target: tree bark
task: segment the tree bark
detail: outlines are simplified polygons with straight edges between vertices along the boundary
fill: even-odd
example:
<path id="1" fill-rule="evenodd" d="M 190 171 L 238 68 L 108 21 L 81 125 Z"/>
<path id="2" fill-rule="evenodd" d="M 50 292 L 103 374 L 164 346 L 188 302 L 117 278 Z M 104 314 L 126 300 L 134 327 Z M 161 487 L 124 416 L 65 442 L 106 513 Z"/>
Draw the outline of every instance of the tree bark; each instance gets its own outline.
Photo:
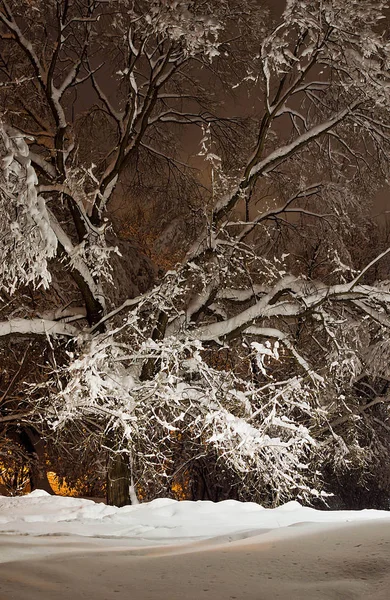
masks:
<path id="1" fill-rule="evenodd" d="M 109 455 L 108 459 L 106 481 L 107 490 L 106 490 L 107 504 L 120 507 L 131 504 L 129 491 L 130 485 L 130 470 L 128 461 L 128 457 L 121 453 L 112 451 Z"/>
<path id="2" fill-rule="evenodd" d="M 24 428 L 19 435 L 19 440 L 26 451 L 31 458 L 29 469 L 29 475 L 31 490 L 40 489 L 45 491 L 53 495 L 54 493 L 47 476 L 47 472 L 45 466 L 45 446 L 44 442 L 37 432 L 30 428 Z"/>

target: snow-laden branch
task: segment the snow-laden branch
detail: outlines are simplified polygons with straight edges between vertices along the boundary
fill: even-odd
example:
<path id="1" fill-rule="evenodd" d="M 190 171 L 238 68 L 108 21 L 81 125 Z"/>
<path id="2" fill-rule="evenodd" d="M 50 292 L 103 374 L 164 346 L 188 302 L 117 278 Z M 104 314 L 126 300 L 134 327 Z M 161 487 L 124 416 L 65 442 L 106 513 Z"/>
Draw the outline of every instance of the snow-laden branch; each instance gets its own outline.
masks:
<path id="1" fill-rule="evenodd" d="M 275 285 L 271 292 L 261 297 L 255 304 L 236 315 L 224 321 L 202 326 L 191 332 L 194 338 L 204 341 L 216 340 L 245 329 L 261 316 L 263 316 L 273 299 L 283 291 L 290 289 L 292 285 L 296 283 L 296 277 L 289 276 L 284 278 Z"/>
<path id="2" fill-rule="evenodd" d="M 81 306 L 65 306 L 67 307 L 62 307 L 55 310 L 49 311 L 39 314 L 39 317 L 44 320 L 55 321 L 61 321 L 67 323 L 77 320 L 81 319 L 85 319 L 87 315 L 85 307 Z"/>
<path id="3" fill-rule="evenodd" d="M 46 160 L 40 155 L 30 150 L 29 152 L 29 156 L 31 160 L 32 164 L 36 165 L 40 169 L 47 175 L 51 178 L 55 178 L 56 174 L 55 167 Z"/>
<path id="4" fill-rule="evenodd" d="M 370 268 L 373 266 L 388 254 L 390 253 L 390 247 L 389 247 L 375 258 L 365 267 L 362 270 L 353 280 L 349 285 L 349 291 L 351 291 Z"/>
<path id="5" fill-rule="evenodd" d="M 66 254 L 72 269 L 78 272 L 83 279 L 94 299 L 98 301 L 103 307 L 105 303 L 105 296 L 101 284 L 97 283 L 92 276 L 91 269 L 83 259 L 82 255 L 75 246 L 74 247 L 69 237 L 61 226 L 54 214 L 50 211 L 49 211 L 51 227 Z"/>
<path id="6" fill-rule="evenodd" d="M 234 193 L 218 202 L 215 208 L 214 219 L 217 221 L 227 213 L 238 201 L 242 191 L 249 187 L 251 183 L 254 179 L 269 173 L 281 163 L 321 136 L 329 131 L 349 116 L 357 106 L 361 105 L 361 99 L 351 102 L 349 106 L 322 123 L 318 124 L 299 136 L 292 142 L 274 150 L 266 157 L 255 164 L 251 169 L 248 175 L 239 185 Z"/>
<path id="7" fill-rule="evenodd" d="M 41 87 L 46 95 L 60 126 L 66 128 L 66 119 L 64 111 L 60 103 L 61 94 L 49 79 L 51 74 L 49 70 L 44 69 L 32 44 L 24 35 L 14 18 L 11 10 L 5 0 L 2 3 L 6 11 L 0 10 L 0 19 L 3 23 L 14 35 L 16 41 L 23 51 L 32 65 L 37 77 L 38 83 Z"/>
<path id="8" fill-rule="evenodd" d="M 89 75 L 94 89 L 100 100 L 106 109 L 108 113 L 116 122 L 122 134 L 124 133 L 124 125 L 123 121 L 124 115 L 123 113 L 116 110 L 115 109 L 105 93 L 104 92 L 98 82 L 96 76 L 96 72 L 100 67 L 93 69 L 89 64 Z M 104 65 L 102 63 L 101 67 Z"/>
<path id="9" fill-rule="evenodd" d="M 59 335 L 69 337 L 77 337 L 80 332 L 77 328 L 71 325 L 57 321 L 45 319 L 31 319 L 15 318 L 7 321 L 0 322 L 0 337 L 5 336 L 18 334 L 21 335 L 37 335 L 52 336 Z"/>
<path id="10" fill-rule="evenodd" d="M 271 483 L 283 496 L 292 485 L 299 486 L 303 494 L 311 492 L 305 483 L 305 454 L 315 447 L 315 442 L 304 423 L 298 424 L 290 418 L 291 413 L 298 414 L 305 420 L 310 393 L 302 378 L 292 378 L 280 389 L 267 388 L 262 391 L 264 402 L 259 402 L 261 392 L 255 384 L 237 377 L 234 373 L 214 369 L 203 360 L 199 341 L 180 341 L 176 338 L 167 338 L 159 341 L 148 339 L 136 346 L 131 354 L 126 354 L 127 348 L 102 334 L 84 345 L 83 351 L 60 376 L 68 382 L 60 391 L 55 391 L 48 401 L 47 412 L 52 427 L 57 431 L 66 431 L 68 422 L 93 423 L 95 430 L 115 431 L 122 440 L 121 449 L 126 455 L 136 443 L 145 468 L 151 468 L 154 477 L 168 476 L 170 449 L 176 447 L 177 435 L 181 441 L 189 434 L 195 453 L 212 451 L 218 453 L 220 464 L 226 465 L 242 478 L 253 469 L 263 482 Z M 137 365 L 145 356 L 154 357 L 162 368 L 148 380 L 139 380 Z M 145 459 L 146 448 L 149 459 Z M 258 470 L 261 463 L 264 469 Z"/>
<path id="11" fill-rule="evenodd" d="M 152 290 L 134 298 L 127 299 L 119 306 L 108 313 L 95 325 L 90 329 L 91 333 L 98 329 L 107 322 L 112 319 L 117 315 L 124 310 L 129 308 L 133 308 L 141 304 L 146 300 L 150 299 L 154 295 L 158 295 L 160 287 L 159 285 L 152 289 Z"/>
<path id="12" fill-rule="evenodd" d="M 296 349 L 289 336 L 285 333 L 278 329 L 265 327 L 249 327 L 245 330 L 245 334 L 250 336 L 271 338 L 279 340 L 293 355 L 297 362 L 304 370 L 314 382 L 322 384 L 324 383 L 324 378 L 316 373 L 309 364 Z"/>
<path id="13" fill-rule="evenodd" d="M 386 396 L 381 396 L 376 398 L 375 398 L 366 404 L 362 406 L 355 407 L 353 413 L 359 415 L 364 414 L 368 410 L 373 407 L 380 404 L 386 404 L 390 403 L 390 397 Z M 348 422 L 351 418 L 351 413 L 346 415 L 342 416 L 316 431 L 316 435 L 322 435 L 326 432 L 334 429 Z M 316 428 L 313 426 L 313 430 Z"/>
<path id="14" fill-rule="evenodd" d="M 0 20 L 14 35 L 19 45 L 23 50 L 31 62 L 40 84 L 43 85 L 46 79 L 46 73 L 31 43 L 26 38 L 17 24 L 14 18 L 11 10 L 6 0 L 1 0 L 5 10 L 0 10 Z"/>
<path id="15" fill-rule="evenodd" d="M 226 287 L 220 289 L 217 293 L 217 298 L 223 300 L 223 299 L 230 300 L 236 302 L 244 302 L 249 300 L 253 297 L 261 294 L 265 294 L 269 292 L 269 286 L 255 284 L 247 288 L 241 289 L 234 289 Z"/>
<path id="16" fill-rule="evenodd" d="M 84 223 L 86 230 L 92 232 L 98 236 L 102 235 L 104 232 L 104 225 L 99 227 L 94 225 L 87 214 L 84 204 L 87 204 L 87 197 L 84 193 L 80 199 L 80 191 L 74 191 L 71 187 L 68 180 L 68 182 L 48 185 L 43 184 L 38 186 L 38 193 L 57 193 L 66 195 L 76 204 L 80 215 Z"/>
<path id="17" fill-rule="evenodd" d="M 372 320 L 378 323 L 384 327 L 390 330 L 390 318 L 387 317 L 386 313 L 380 310 L 377 310 L 366 302 L 362 300 L 354 299 L 356 300 L 352 300 L 352 303 L 367 315 L 372 318 Z"/>
<path id="18" fill-rule="evenodd" d="M 356 286 L 351 290 L 350 284 L 341 284 L 330 286 L 325 285 L 319 282 L 308 282 L 292 276 L 285 276 L 278 281 L 268 292 L 260 298 L 251 306 L 231 317 L 219 322 L 201 326 L 190 333 L 194 338 L 204 341 L 210 341 L 238 335 L 259 320 L 274 317 L 297 317 L 311 312 L 327 302 L 335 301 L 349 303 L 358 307 L 372 316 L 377 315 L 376 319 L 387 326 L 388 320 L 385 316 L 380 314 L 370 303 L 385 301 L 390 303 L 390 292 L 370 286 Z"/>
<path id="19" fill-rule="evenodd" d="M 0 209 L 1 213 L 0 228 L 0 247 L 2 255 L 2 262 L 0 266 L 0 287 L 8 289 L 12 294 L 19 286 L 31 283 L 37 286 L 48 287 L 51 280 L 51 275 L 48 269 L 48 260 L 52 259 L 57 253 L 57 239 L 52 229 L 45 201 L 37 192 L 37 176 L 30 159 L 29 150 L 23 135 L 19 132 L 11 128 L 6 128 L 0 122 L 0 155 L 2 159 L 0 170 Z"/>

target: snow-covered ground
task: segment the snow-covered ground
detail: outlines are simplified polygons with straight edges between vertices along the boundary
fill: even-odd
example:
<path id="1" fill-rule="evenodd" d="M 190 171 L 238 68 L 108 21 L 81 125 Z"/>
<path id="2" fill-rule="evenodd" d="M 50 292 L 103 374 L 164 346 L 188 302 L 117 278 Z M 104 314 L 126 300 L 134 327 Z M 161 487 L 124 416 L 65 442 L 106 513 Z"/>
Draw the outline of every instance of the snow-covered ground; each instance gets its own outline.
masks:
<path id="1" fill-rule="evenodd" d="M 36 491 L 26 496 L 14 498 L 0 497 L 0 600 L 61 600 L 65 598 L 103 600 L 131 598 L 135 600 L 165 600 L 201 598 L 249 600 L 346 598 L 355 599 L 367 597 L 387 599 L 390 582 L 390 512 L 374 510 L 327 512 L 303 507 L 295 501 L 275 509 L 265 509 L 256 504 L 230 500 L 218 503 L 206 502 L 179 502 L 168 499 L 160 499 L 140 505 L 118 508 L 87 500 L 47 495 L 44 491 Z"/>
<path id="2" fill-rule="evenodd" d="M 38 536 L 47 535 L 74 535 L 103 538 L 126 538 L 127 546 L 163 545 L 193 542 L 207 539 L 222 543 L 258 535 L 267 531 L 302 524 L 326 523 L 332 526 L 341 523 L 390 518 L 390 512 L 373 510 L 353 511 L 320 511 L 302 506 L 297 502 L 290 502 L 275 509 L 265 509 L 256 503 L 243 503 L 233 500 L 229 500 L 216 503 L 205 501 L 194 502 L 184 501 L 179 502 L 171 499 L 158 499 L 148 503 L 120 508 L 110 506 L 90 500 L 69 497 L 51 496 L 42 490 L 36 490 L 30 494 L 19 497 L 0 497 L 0 533 Z"/>

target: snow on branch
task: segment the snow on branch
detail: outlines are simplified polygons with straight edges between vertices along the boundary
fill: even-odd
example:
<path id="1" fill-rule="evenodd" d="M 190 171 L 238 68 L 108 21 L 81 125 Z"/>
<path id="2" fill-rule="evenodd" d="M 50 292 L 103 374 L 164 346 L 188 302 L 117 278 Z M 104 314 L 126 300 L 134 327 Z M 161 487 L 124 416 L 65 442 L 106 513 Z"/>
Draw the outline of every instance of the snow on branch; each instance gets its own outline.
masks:
<path id="1" fill-rule="evenodd" d="M 249 176 L 251 180 L 255 175 L 266 174 L 281 162 L 317 138 L 330 130 L 347 117 L 361 102 L 361 100 L 356 100 L 343 110 L 337 113 L 322 123 L 318 124 L 299 136 L 292 142 L 284 146 L 273 151 L 265 158 L 252 167 Z"/>
<path id="2" fill-rule="evenodd" d="M 15 318 L 4 322 L 0 322 L 0 336 L 5 336 L 17 334 L 24 335 L 36 335 L 53 336 L 58 335 L 70 337 L 77 337 L 79 330 L 73 326 L 62 322 L 45 319 L 22 319 Z"/>
<path id="3" fill-rule="evenodd" d="M 187 56 L 195 56 L 201 53 L 210 60 L 214 57 L 219 55 L 218 45 L 218 38 L 222 26 L 212 14 L 202 14 L 198 12 L 185 1 L 178 0 L 173 3 L 161 2 L 162 1 L 153 2 L 148 12 L 145 16 L 147 30 L 151 30 L 155 34 L 165 37 L 181 45 L 183 53 Z"/>
<path id="4" fill-rule="evenodd" d="M 304 496 L 310 497 L 311 493 L 306 481 L 305 463 L 309 454 L 316 445 L 305 424 L 310 408 L 310 389 L 300 378 L 292 378 L 282 389 L 271 386 L 262 391 L 255 385 L 229 372 L 216 370 L 204 360 L 202 344 L 198 341 L 182 340 L 172 337 L 157 342 L 149 338 L 131 347 L 119 341 L 123 328 L 110 337 L 103 333 L 83 342 L 78 353 L 59 378 L 68 384 L 59 391 L 55 382 L 52 396 L 47 405 L 48 417 L 54 430 L 66 429 L 67 424 L 86 420 L 102 431 L 114 431 L 121 439 L 122 452 L 131 452 L 133 448 L 144 448 L 143 463 L 145 468 L 151 469 L 156 480 L 165 474 L 172 447 L 179 440 L 189 434 L 194 448 L 207 452 L 209 448 L 214 448 L 224 463 L 241 477 L 253 468 L 262 482 L 270 483 L 281 497 L 288 498 L 291 486 L 300 489 Z M 158 362 L 159 369 L 152 378 L 143 381 L 140 375 L 142 363 L 149 357 Z M 128 326 L 138 328 L 137 320 L 133 318 Z"/>
<path id="5" fill-rule="evenodd" d="M 14 293 L 17 287 L 31 283 L 38 286 L 48 287 L 52 278 L 48 269 L 48 261 L 56 256 L 57 250 L 57 238 L 53 231 L 44 199 L 37 192 L 37 176 L 32 166 L 28 147 L 22 134 L 13 129 L 8 129 L 0 122 L 0 155 L 1 159 L 0 184 L 0 210 L 2 217 L 0 224 L 0 251 L 2 258 L 0 266 L 0 288 L 7 289 L 10 293 Z"/>
<path id="6" fill-rule="evenodd" d="M 353 280 L 349 285 L 349 290 L 351 291 L 370 268 L 383 258 L 390 253 L 390 247 L 381 253 L 376 257 L 367 265 L 362 270 Z"/>
<path id="7" fill-rule="evenodd" d="M 245 330 L 245 334 L 250 336 L 272 338 L 278 340 L 291 352 L 298 363 L 315 383 L 320 384 L 324 384 L 324 378 L 316 373 L 302 355 L 298 352 L 286 333 L 274 328 L 260 327 L 250 327 Z"/>
<path id="8" fill-rule="evenodd" d="M 266 315 L 269 306 L 277 294 L 281 294 L 285 289 L 287 292 L 296 281 L 295 276 L 287 276 L 277 283 L 271 291 L 259 299 L 253 305 L 234 316 L 224 321 L 202 326 L 192 332 L 195 338 L 205 341 L 217 340 L 218 338 L 222 338 L 230 334 L 241 331 L 249 326 L 258 318 Z M 299 311 L 294 305 L 294 310 Z"/>
<path id="9" fill-rule="evenodd" d="M 71 240 L 64 230 L 61 226 L 54 214 L 50 211 L 49 213 L 51 226 L 61 246 L 67 257 L 72 268 L 80 274 L 92 295 L 96 299 L 104 305 L 105 299 L 104 293 L 101 284 L 95 281 L 93 276 L 94 270 L 103 270 L 104 274 L 109 277 L 109 271 L 106 271 L 107 263 L 107 252 L 109 253 L 111 249 L 95 245 L 96 257 L 96 261 L 91 257 L 86 256 L 85 251 L 85 240 L 77 246 L 73 245 Z"/>

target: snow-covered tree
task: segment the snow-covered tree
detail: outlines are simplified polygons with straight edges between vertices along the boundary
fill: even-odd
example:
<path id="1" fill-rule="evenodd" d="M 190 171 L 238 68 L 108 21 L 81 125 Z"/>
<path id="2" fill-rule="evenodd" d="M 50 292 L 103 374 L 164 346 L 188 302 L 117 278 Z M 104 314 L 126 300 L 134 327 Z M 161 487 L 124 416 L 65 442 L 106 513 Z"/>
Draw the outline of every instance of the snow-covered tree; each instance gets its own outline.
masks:
<path id="1" fill-rule="evenodd" d="M 324 467 L 335 470 L 368 463 L 376 452 L 361 432 L 372 406 L 389 406 L 383 393 L 368 402 L 355 390 L 357 381 L 376 375 L 370 357 L 379 356 L 389 324 L 390 293 L 387 284 L 369 279 L 373 267 L 390 254 L 387 248 L 358 265 L 351 235 L 364 233 L 370 200 L 386 180 L 390 122 L 388 77 L 390 50 L 377 23 L 387 7 L 385 1 L 289 0 L 279 22 L 265 31 L 267 21 L 251 26 L 256 9 L 253 3 L 168 1 L 138 2 L 53 0 L 44 7 L 36 0 L 28 4 L 0 2 L 2 31 L 3 153 L 1 242 L 8 259 L 2 268 L 2 284 L 11 293 L 26 283 L 49 288 L 58 269 L 66 268 L 76 284 L 74 299 L 39 313 L 0 322 L 1 335 L 23 334 L 67 337 L 67 361 L 56 362 L 52 378 L 33 393 L 28 419 L 48 424 L 60 435 L 69 425 L 98 438 L 112 457 L 108 491 L 110 502 L 126 503 L 135 486 L 144 491 L 152 480 L 159 489 L 202 456 L 213 456 L 220 470 L 240 479 L 244 493 L 271 503 L 297 495 L 306 499 L 320 495 Z M 120 183 L 130 172 L 139 173 L 147 156 L 161 160 L 169 172 L 182 166 L 181 157 L 167 151 L 178 125 L 203 126 L 201 153 L 212 174 L 210 192 L 181 262 L 141 295 L 122 301 L 110 289 L 121 285 L 117 249 L 108 240 L 106 215 Z M 220 77 L 222 89 L 228 61 L 230 77 L 256 100 L 257 110 L 233 167 L 234 148 L 227 154 L 219 117 L 207 104 L 208 69 Z M 78 91 L 94 92 L 93 104 L 82 114 Z M 310 256 L 310 268 L 295 257 L 294 249 L 303 248 Z M 237 34 L 247 49 L 259 48 L 245 59 L 237 49 Z M 228 356 L 228 368 L 222 368 L 220 357 Z M 20 243 L 21 234 L 29 238 L 26 247 Z M 12 214 L 4 205 L 9 197 Z"/>

